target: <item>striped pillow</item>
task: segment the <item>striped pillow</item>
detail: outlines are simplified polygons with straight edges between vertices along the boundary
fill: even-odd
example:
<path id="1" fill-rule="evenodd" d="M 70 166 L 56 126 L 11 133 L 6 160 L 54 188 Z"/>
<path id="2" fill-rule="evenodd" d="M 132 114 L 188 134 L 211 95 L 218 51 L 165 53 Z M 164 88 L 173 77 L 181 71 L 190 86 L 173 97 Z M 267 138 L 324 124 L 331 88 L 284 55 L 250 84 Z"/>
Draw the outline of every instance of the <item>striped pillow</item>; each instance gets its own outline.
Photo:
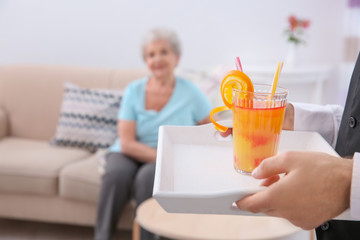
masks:
<path id="1" fill-rule="evenodd" d="M 71 83 L 65 83 L 64 88 L 64 93 L 60 116 L 55 136 L 51 143 L 58 146 L 66 146 L 83 148 L 93 152 L 100 148 L 107 148 L 113 143 L 117 136 L 117 113 L 118 113 L 122 96 L 122 92 L 114 90 L 98 89 L 86 89 Z"/>

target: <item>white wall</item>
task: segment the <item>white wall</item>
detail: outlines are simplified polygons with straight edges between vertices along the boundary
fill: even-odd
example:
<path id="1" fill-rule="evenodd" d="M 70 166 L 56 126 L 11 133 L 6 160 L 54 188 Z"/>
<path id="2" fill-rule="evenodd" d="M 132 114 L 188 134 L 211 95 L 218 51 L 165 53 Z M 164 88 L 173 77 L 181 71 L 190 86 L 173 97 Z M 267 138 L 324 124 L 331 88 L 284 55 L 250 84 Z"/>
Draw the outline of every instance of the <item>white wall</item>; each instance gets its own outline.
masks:
<path id="1" fill-rule="evenodd" d="M 144 67 L 141 57 L 139 46 L 143 35 L 149 28 L 160 26 L 169 27 L 177 31 L 183 43 L 183 57 L 179 68 L 202 69 L 220 65 L 231 65 L 235 56 L 240 56 L 244 66 L 271 64 L 275 64 L 286 55 L 287 46 L 283 32 L 287 23 L 287 17 L 292 14 L 311 19 L 311 25 L 308 32 L 308 44 L 300 49 L 299 58 L 300 65 L 329 64 L 336 67 L 341 61 L 343 48 L 343 25 L 346 0 L 329 1 L 325 0 L 189 0 L 102 0 L 56 0 L 0 0 L 0 64 L 19 63 L 43 63 L 128 68 Z M 329 89 L 330 94 L 335 89 Z"/>

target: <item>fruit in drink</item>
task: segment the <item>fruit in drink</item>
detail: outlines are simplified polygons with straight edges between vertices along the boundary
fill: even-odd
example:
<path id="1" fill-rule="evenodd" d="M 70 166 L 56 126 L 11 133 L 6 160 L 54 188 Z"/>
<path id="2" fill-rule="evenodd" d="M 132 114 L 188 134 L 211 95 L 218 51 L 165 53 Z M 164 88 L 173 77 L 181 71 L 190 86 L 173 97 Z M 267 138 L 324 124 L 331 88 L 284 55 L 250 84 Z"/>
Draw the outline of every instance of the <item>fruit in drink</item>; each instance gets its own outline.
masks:
<path id="1" fill-rule="evenodd" d="M 230 70 L 223 79 L 220 88 L 221 95 L 225 106 L 219 107 L 214 108 L 210 113 L 210 119 L 215 126 L 218 131 L 225 132 L 228 128 L 216 122 L 213 117 L 217 113 L 223 111 L 229 110 L 233 108 L 233 103 L 232 99 L 233 89 L 242 90 L 249 92 L 253 92 L 253 85 L 250 79 L 247 75 L 240 71 L 236 70 Z M 242 96 L 244 100 L 247 98 L 246 94 Z"/>
<path id="2" fill-rule="evenodd" d="M 230 70 L 223 79 L 220 88 L 222 98 L 225 105 L 230 109 L 232 109 L 233 105 L 232 97 L 233 91 L 234 88 L 240 90 L 248 92 L 253 92 L 254 90 L 253 85 L 250 79 L 247 75 L 242 72 L 238 70 Z"/>
<path id="3" fill-rule="evenodd" d="M 234 167 L 239 170 L 250 173 L 260 164 L 263 159 L 274 155 L 277 153 L 280 136 L 285 110 L 285 106 L 274 108 L 247 108 L 235 105 L 233 109 L 233 130 L 234 152 Z"/>

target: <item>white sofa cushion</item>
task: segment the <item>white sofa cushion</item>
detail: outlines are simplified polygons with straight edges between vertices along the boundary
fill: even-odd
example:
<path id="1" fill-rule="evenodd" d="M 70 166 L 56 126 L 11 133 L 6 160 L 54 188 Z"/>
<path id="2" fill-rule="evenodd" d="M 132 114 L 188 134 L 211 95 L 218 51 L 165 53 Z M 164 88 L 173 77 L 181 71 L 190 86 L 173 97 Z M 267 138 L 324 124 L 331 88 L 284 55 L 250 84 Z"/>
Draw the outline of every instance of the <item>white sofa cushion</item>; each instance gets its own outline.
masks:
<path id="1" fill-rule="evenodd" d="M 25 193 L 49 195 L 56 195 L 58 191 L 58 176 L 61 168 L 68 164 L 88 157 L 90 153 L 84 150 L 51 146 L 48 142 L 17 138 L 13 137 L 6 137 L 0 140 L 0 191 L 5 191 L 17 193 Z"/>

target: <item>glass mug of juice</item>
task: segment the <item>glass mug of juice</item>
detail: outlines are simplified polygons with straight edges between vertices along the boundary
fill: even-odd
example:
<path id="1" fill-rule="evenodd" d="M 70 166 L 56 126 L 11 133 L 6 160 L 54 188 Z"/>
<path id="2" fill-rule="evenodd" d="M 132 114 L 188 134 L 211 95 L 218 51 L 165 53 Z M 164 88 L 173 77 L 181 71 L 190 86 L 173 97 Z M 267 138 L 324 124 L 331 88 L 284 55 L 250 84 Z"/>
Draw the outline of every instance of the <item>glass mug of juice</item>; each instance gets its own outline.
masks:
<path id="1" fill-rule="evenodd" d="M 278 87 L 273 93 L 271 85 L 256 84 L 252 85 L 251 81 L 244 73 L 237 71 L 237 76 L 241 78 L 240 83 L 236 83 L 239 79 L 233 79 L 227 83 L 225 76 L 221 89 L 222 94 L 225 106 L 215 108 L 211 113 L 211 118 L 217 130 L 224 132 L 228 129 L 213 120 L 213 115 L 218 112 L 231 109 L 233 117 L 233 129 L 234 167 L 237 172 L 248 174 L 252 172 L 261 162 L 264 159 L 277 154 L 278 146 L 286 107 L 288 90 Z M 227 76 L 234 74 L 235 71 L 231 71 Z"/>

